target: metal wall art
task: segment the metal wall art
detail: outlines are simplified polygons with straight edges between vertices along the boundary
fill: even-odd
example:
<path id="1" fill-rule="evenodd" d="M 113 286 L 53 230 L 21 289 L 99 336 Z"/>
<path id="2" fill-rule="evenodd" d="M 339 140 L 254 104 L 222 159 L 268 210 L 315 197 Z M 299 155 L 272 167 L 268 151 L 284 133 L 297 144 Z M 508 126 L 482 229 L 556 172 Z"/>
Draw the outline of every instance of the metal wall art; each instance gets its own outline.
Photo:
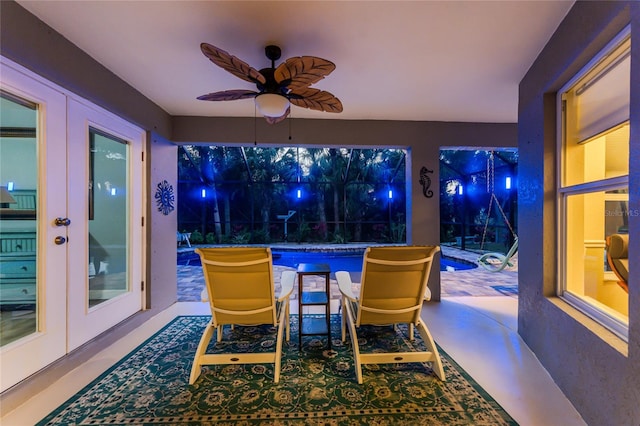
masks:
<path id="1" fill-rule="evenodd" d="M 419 182 L 422 186 L 422 190 L 423 194 L 427 199 L 433 197 L 433 191 L 429 189 L 431 185 L 431 179 L 428 173 L 434 173 L 434 171 L 430 170 L 423 166 L 420 171 L 420 177 Z"/>
<path id="2" fill-rule="evenodd" d="M 157 188 L 155 195 L 156 202 L 158 209 L 162 214 L 167 215 L 173 211 L 175 207 L 174 206 L 175 199 L 174 192 L 172 185 L 165 180 L 161 181 L 163 182 L 158 183 Z"/>

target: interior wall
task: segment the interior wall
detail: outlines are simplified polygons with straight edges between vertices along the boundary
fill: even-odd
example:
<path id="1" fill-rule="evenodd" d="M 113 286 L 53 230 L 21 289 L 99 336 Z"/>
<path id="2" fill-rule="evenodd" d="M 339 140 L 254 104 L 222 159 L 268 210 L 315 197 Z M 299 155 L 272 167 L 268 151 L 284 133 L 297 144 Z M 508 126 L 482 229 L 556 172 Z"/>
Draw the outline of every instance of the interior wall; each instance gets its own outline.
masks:
<path id="1" fill-rule="evenodd" d="M 397 121 L 301 119 L 290 119 L 275 125 L 268 125 L 264 119 L 175 116 L 173 120 L 171 140 L 179 144 L 199 144 L 242 145 L 295 146 L 380 147 L 408 149 L 411 157 L 407 163 L 407 184 L 410 195 L 407 207 L 407 243 L 412 244 L 438 245 L 440 241 L 439 174 L 439 162 L 440 148 L 449 146 L 515 147 L 517 135 L 517 125 L 513 123 L 476 123 Z M 429 198 L 423 196 L 423 188 L 419 181 L 422 166 L 432 171 L 429 175 L 434 196 Z M 440 274 L 432 273 L 429 283 L 433 300 L 440 300 Z M 439 257 L 433 269 L 439 272 Z"/>
<path id="2" fill-rule="evenodd" d="M 549 41 L 520 84 L 518 144 L 519 148 L 519 235 L 521 243 L 519 251 L 519 332 L 588 424 L 635 425 L 640 421 L 640 383 L 637 379 L 640 373 L 640 275 L 630 270 L 629 315 L 629 339 L 628 344 L 555 296 L 557 281 L 557 225 L 556 221 L 557 117 L 556 97 L 558 90 L 578 72 L 599 51 L 630 22 L 632 27 L 632 47 L 631 120 L 629 193 L 631 212 L 637 211 L 640 193 L 640 131 L 640 78 L 640 3 L 629 1 L 614 2 L 577 2 Z M 631 240 L 629 251 L 631 269 L 640 262 L 640 214 L 629 216 Z"/>

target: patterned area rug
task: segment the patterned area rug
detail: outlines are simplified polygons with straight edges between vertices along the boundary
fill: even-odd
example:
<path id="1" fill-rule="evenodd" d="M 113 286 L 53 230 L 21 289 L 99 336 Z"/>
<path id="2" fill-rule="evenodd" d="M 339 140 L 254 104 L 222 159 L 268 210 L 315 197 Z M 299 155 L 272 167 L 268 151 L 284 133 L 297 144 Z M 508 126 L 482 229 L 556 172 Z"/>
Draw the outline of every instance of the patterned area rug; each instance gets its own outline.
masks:
<path id="1" fill-rule="evenodd" d="M 513 425 L 517 424 L 474 380 L 445 353 L 441 351 L 447 382 L 441 382 L 433 375 L 429 364 L 396 364 L 363 366 L 363 385 L 357 385 L 349 341 L 341 344 L 339 316 L 332 315 L 332 351 L 326 349 L 326 341 L 305 335 L 302 348 L 298 349 L 297 316 L 292 316 L 291 341 L 285 343 L 280 383 L 273 384 L 273 367 L 269 365 L 237 365 L 205 367 L 195 384 L 190 386 L 188 380 L 193 357 L 202 332 L 210 316 L 185 316 L 177 318 L 106 372 L 38 423 L 38 425 L 271 425 L 389 425 Z M 413 342 L 408 341 L 406 328 L 371 327 L 359 335 L 363 351 L 389 346 L 422 345 L 419 337 Z M 233 350 L 257 344 L 254 334 L 264 331 L 256 327 L 236 327 L 233 331 L 226 327 L 223 344 L 212 343 L 210 352 L 222 347 Z M 273 346 L 274 341 L 262 342 L 263 347 Z"/>

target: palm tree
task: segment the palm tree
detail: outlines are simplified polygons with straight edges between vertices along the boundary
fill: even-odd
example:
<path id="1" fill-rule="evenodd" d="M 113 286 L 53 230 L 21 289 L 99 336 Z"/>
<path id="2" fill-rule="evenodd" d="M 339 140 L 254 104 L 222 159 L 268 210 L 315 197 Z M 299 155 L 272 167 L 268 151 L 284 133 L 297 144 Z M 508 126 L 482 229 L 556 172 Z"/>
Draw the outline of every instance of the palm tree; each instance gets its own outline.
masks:
<path id="1" fill-rule="evenodd" d="M 327 163 L 326 159 L 328 155 L 328 149 L 324 148 L 311 148 L 304 151 L 307 155 L 310 164 L 307 178 L 311 185 L 312 191 L 315 195 L 316 209 L 318 224 L 317 228 L 321 240 L 326 241 L 328 237 L 325 198 L 325 171 L 327 171 Z"/>
<path id="2" fill-rule="evenodd" d="M 334 233 L 334 240 L 341 235 L 340 228 L 340 198 L 341 190 L 344 191 L 344 184 L 346 176 L 347 158 L 344 156 L 348 153 L 346 149 L 340 151 L 334 148 L 330 148 L 328 154 L 328 159 L 327 176 L 329 181 L 333 182 L 333 211 Z"/>
<path id="3" fill-rule="evenodd" d="M 200 162 L 201 175 L 205 184 L 211 191 L 210 204 L 212 210 L 216 242 L 220 243 L 222 234 L 221 227 L 220 213 L 218 205 L 218 200 L 216 184 L 216 170 L 214 158 L 216 151 L 216 147 L 198 146 L 201 161 Z"/>
<path id="4" fill-rule="evenodd" d="M 210 147 L 197 145 L 199 146 L 183 146 L 184 157 L 182 159 L 183 173 L 195 175 L 195 180 L 211 192 L 210 202 L 209 204 L 213 209 L 214 220 L 216 235 L 219 241 L 220 231 L 220 219 L 217 201 L 217 196 L 215 184 L 215 175 L 213 158 Z M 202 235 L 206 235 L 206 204 L 203 204 L 202 216 L 200 222 Z"/>
<path id="5" fill-rule="evenodd" d="M 370 175 L 373 175 L 377 157 L 376 150 L 370 149 L 361 149 L 354 152 L 354 156 L 352 159 L 352 165 L 346 180 L 350 183 L 348 192 L 346 197 L 347 203 L 347 219 L 352 219 L 354 222 L 353 241 L 362 241 L 363 222 L 368 215 L 367 212 L 374 204 L 375 187 L 370 184 Z"/>

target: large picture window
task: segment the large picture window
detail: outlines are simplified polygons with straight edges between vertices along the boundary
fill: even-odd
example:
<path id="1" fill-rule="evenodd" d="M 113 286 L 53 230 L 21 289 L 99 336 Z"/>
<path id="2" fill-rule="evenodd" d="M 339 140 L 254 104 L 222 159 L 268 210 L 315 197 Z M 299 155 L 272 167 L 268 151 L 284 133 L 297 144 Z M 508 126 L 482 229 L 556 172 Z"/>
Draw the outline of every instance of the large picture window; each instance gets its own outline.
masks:
<path id="1" fill-rule="evenodd" d="M 623 338 L 628 336 L 628 296 L 624 271 L 628 261 L 625 257 L 628 244 L 628 217 L 640 214 L 629 210 L 628 200 L 629 150 L 630 52 L 630 37 L 628 29 L 615 39 L 561 90 L 559 97 L 561 115 L 559 180 L 558 184 L 560 237 L 559 236 L 560 295 L 570 303 Z"/>
<path id="2" fill-rule="evenodd" d="M 190 243 L 265 244 L 277 242 L 321 243 L 374 242 L 405 243 L 407 200 L 406 167 L 408 151 L 404 149 L 384 148 L 246 147 L 185 145 L 180 148 L 178 164 L 178 228 L 181 233 L 190 235 Z"/>

